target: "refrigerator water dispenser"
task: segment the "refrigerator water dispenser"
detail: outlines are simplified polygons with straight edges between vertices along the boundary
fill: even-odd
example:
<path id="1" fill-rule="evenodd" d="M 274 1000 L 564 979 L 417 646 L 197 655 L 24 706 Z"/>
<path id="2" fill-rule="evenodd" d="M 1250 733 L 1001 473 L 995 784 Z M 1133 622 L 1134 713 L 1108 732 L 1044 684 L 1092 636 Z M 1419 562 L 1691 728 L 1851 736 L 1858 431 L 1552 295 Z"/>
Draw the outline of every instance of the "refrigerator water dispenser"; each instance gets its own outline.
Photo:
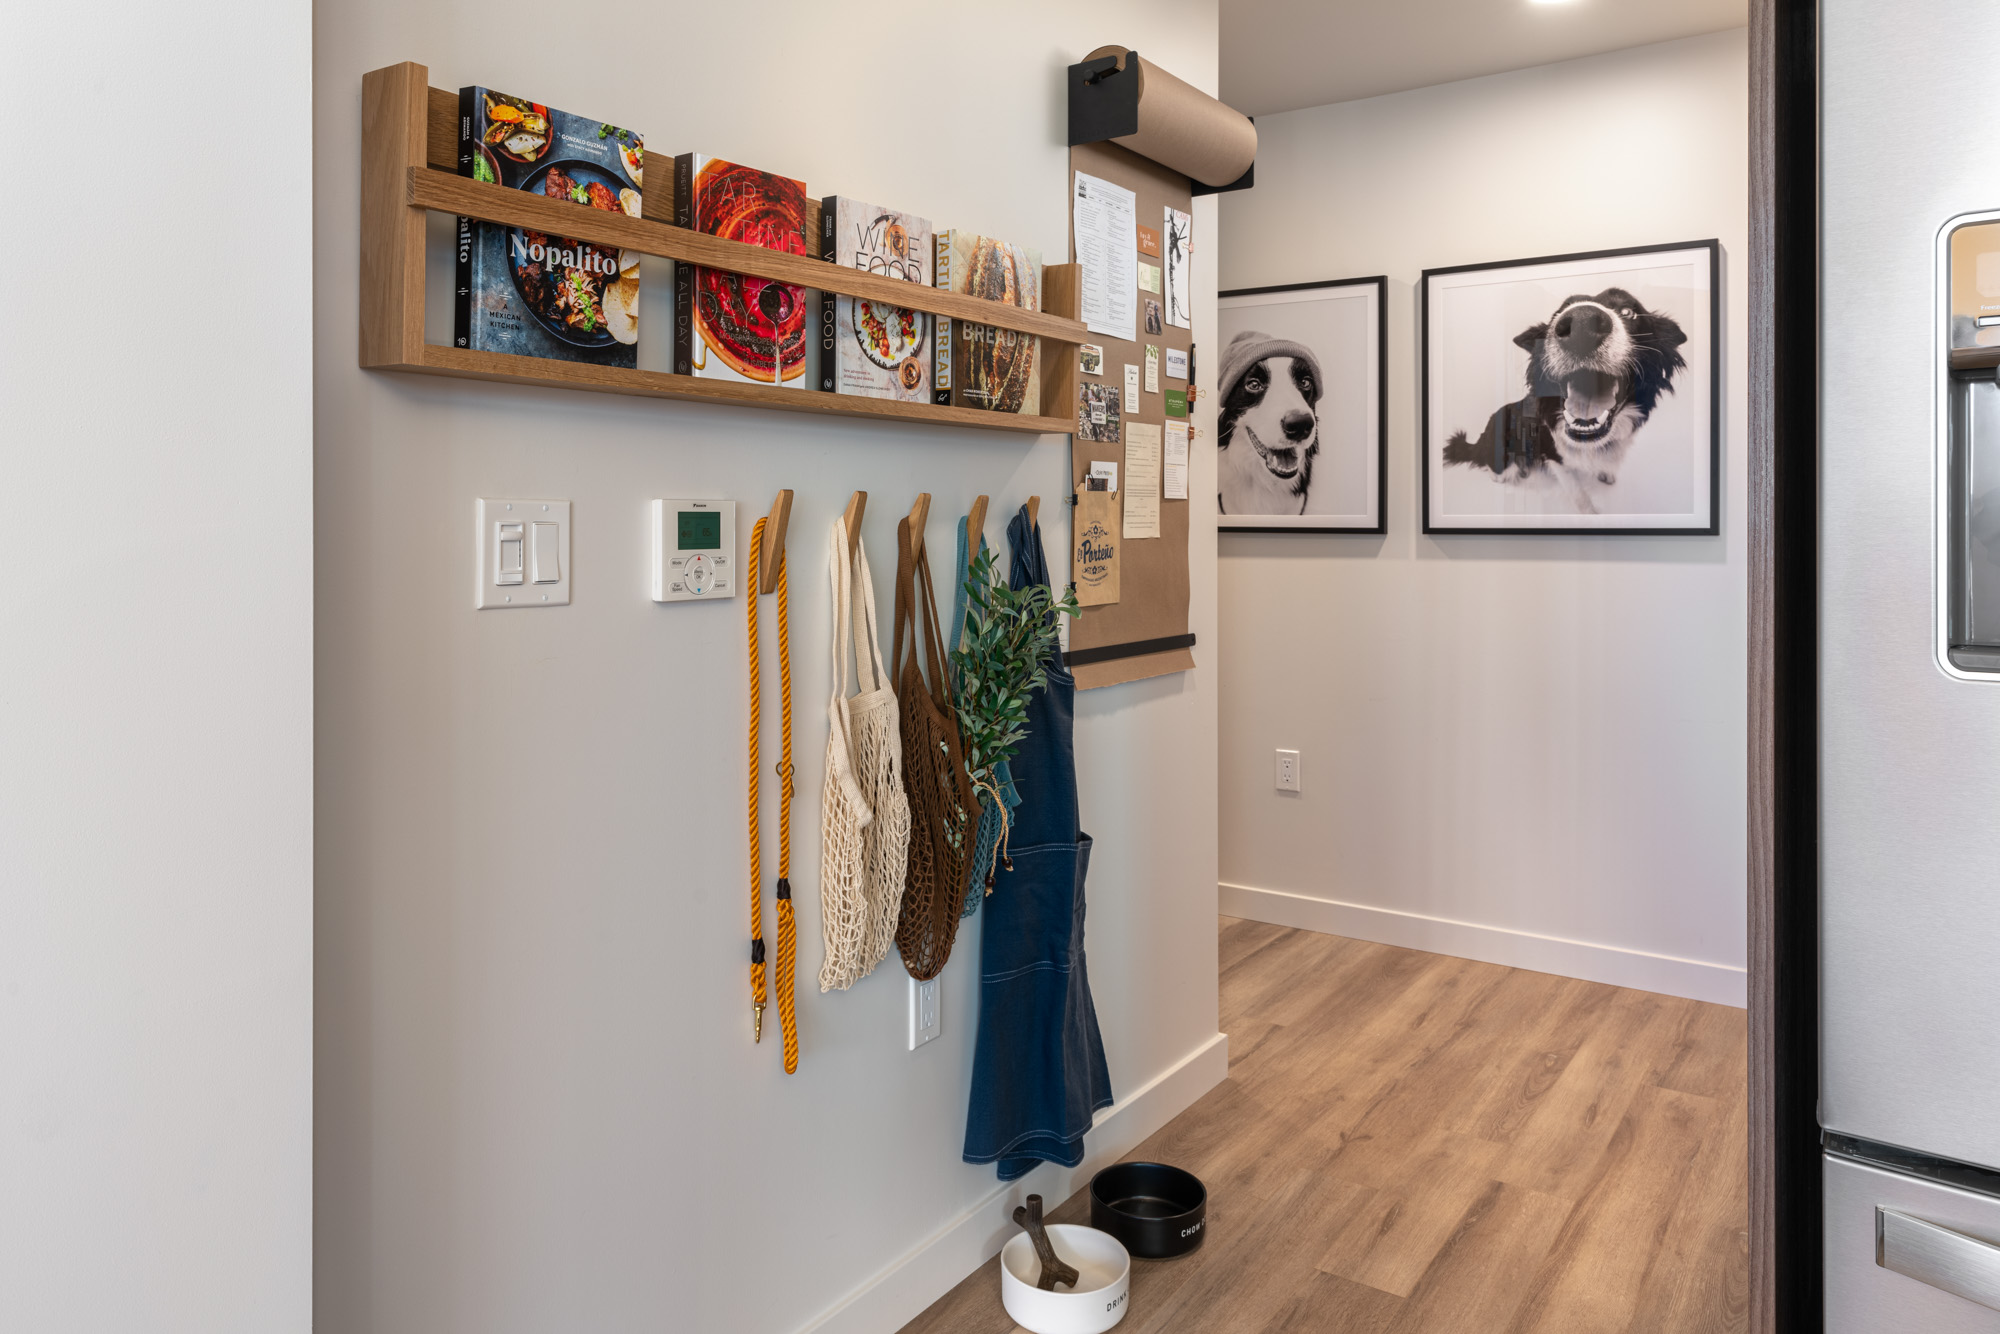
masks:
<path id="1" fill-rule="evenodd" d="M 2000 378 L 2000 215 L 1988 213 L 1953 220 L 1941 233 L 1947 344 L 1941 373 L 1943 384 L 1941 456 L 1939 460 L 1939 654 L 1941 665 L 1954 676 L 2000 679 Z"/>

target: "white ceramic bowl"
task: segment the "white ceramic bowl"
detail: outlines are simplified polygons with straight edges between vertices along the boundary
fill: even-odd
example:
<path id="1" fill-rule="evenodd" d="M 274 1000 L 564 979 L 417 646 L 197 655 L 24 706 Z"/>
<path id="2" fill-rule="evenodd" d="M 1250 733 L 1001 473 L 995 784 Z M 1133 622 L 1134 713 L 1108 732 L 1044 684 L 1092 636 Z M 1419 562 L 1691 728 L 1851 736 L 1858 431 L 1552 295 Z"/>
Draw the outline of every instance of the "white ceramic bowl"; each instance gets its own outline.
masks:
<path id="1" fill-rule="evenodd" d="M 1079 1271 L 1078 1285 L 1044 1292 L 1035 1286 L 1041 1266 L 1028 1233 L 1022 1231 L 1007 1242 L 1001 1253 L 1002 1304 L 1013 1321 L 1033 1334 L 1101 1334 L 1118 1324 L 1127 1313 L 1131 1264 L 1126 1248 L 1108 1233 L 1082 1225 L 1049 1224 L 1046 1229 L 1059 1258 Z"/>

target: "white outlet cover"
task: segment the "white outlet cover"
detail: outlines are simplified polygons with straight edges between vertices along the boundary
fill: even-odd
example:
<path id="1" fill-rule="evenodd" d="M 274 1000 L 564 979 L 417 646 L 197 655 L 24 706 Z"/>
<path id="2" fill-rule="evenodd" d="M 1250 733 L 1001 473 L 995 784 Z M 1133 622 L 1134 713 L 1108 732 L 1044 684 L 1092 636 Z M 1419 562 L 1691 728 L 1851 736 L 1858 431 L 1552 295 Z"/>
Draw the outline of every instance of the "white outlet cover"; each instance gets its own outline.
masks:
<path id="1" fill-rule="evenodd" d="M 1297 749 L 1276 749 L 1275 782 L 1277 790 L 1295 792 L 1301 791 L 1301 769 L 1300 753 Z"/>
<path id="2" fill-rule="evenodd" d="M 571 502 L 564 500 L 480 498 L 475 505 L 475 609 L 519 609 L 568 605 L 571 600 Z M 503 582 L 499 564 L 502 525 L 521 525 L 518 539 L 521 544 L 509 582 Z M 535 526 L 555 524 L 558 528 L 553 543 L 535 541 Z"/>
<path id="3" fill-rule="evenodd" d="M 941 1035 L 941 991 L 940 980 L 936 978 L 923 982 L 908 978 L 908 1024 L 909 1050 L 913 1051 Z"/>

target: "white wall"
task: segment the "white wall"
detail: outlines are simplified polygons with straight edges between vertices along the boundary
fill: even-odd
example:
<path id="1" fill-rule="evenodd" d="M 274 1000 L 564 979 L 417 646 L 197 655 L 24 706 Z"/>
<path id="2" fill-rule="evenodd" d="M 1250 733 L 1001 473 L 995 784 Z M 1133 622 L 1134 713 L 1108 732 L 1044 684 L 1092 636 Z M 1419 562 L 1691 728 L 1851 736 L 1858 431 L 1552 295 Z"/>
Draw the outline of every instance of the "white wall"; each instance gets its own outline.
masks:
<path id="1" fill-rule="evenodd" d="M 1011 8 L 833 13 L 823 4 L 667 7 L 613 0 L 565 10 L 559 33 L 472 3 L 363 0 L 318 11 L 315 58 L 319 731 L 317 1327 L 326 1334 L 578 1330 L 887 1331 L 965 1274 L 1012 1229 L 991 1169 L 962 1164 L 979 925 L 971 923 L 946 974 L 942 1040 L 904 1051 L 905 979 L 894 959 L 849 994 L 818 995 L 817 829 L 827 692 L 824 534 L 852 488 L 866 489 L 879 599 L 888 608 L 895 520 L 922 488 L 935 495 L 930 541 L 941 550 L 975 492 L 992 494 L 993 536 L 1028 493 L 1041 494 L 1055 552 L 1066 538 L 1067 438 L 909 427 L 366 372 L 355 367 L 359 90 L 364 71 L 405 59 L 428 63 L 434 87 L 484 82 L 644 131 L 656 164 L 677 150 L 715 151 L 802 177 L 815 194 L 846 192 L 1037 245 L 1053 260 L 1066 252 L 1063 66 L 1104 41 L 1144 41 L 1151 58 L 1211 87 L 1217 59 L 1213 0 L 1075 8 L 1044 0 Z M 1091 1136 L 1094 1154 L 1119 1151 L 1221 1077 L 1215 984 L 1215 609 L 1212 504 L 1196 504 L 1193 614 L 1201 671 L 1081 696 L 1077 753 L 1086 828 L 1098 839 L 1089 888 L 1090 970 L 1121 1111 Z M 655 606 L 645 598 L 646 502 L 674 494 L 738 499 L 740 539 L 780 486 L 797 490 L 792 526 L 802 1069 L 785 1077 L 774 1030 L 751 1045 L 745 916 L 743 604 Z M 552 496 L 574 501 L 575 603 L 566 609 L 475 613 L 470 606 L 471 506 L 479 495 Z M 1201 319 L 1213 327 L 1213 202 L 1200 212 Z M 775 860 L 775 803 L 767 780 L 766 876 Z M 512 796 L 522 774 L 536 774 L 534 808 Z M 1052 1170 L 1014 1190 L 1063 1191 Z M 767 757 L 777 741 L 766 685 Z"/>
<path id="2" fill-rule="evenodd" d="M 310 214 L 310 7 L 301 0 L 245 5 L 193 0 L 179 5 L 9 5 L 0 68 L 10 105 L 15 180 L 0 210 L 11 265 L 0 317 L 0 485 L 7 521 L 6 611 L 0 618 L 0 1159 L 0 1321 L 9 1330 L 133 1330 L 268 1334 L 309 1328 L 311 1280 L 311 326 L 302 295 Z"/>
<path id="3" fill-rule="evenodd" d="M 1365 937 L 1741 1005 L 1745 954 L 1745 430 L 1746 36 L 1740 30 L 1389 96 L 1261 118 L 1256 189 L 1223 197 L 1223 289 L 1384 273 L 1389 275 L 1389 531 L 1386 537 L 1228 534 L 1221 539 L 1221 848 L 1224 909 Z M 1724 489 L 1718 538 L 1424 537 L 1418 513 L 1416 284 L 1424 268 L 1712 237 L 1722 240 Z M 1303 750 L 1304 793 L 1274 793 L 1272 750 Z"/>

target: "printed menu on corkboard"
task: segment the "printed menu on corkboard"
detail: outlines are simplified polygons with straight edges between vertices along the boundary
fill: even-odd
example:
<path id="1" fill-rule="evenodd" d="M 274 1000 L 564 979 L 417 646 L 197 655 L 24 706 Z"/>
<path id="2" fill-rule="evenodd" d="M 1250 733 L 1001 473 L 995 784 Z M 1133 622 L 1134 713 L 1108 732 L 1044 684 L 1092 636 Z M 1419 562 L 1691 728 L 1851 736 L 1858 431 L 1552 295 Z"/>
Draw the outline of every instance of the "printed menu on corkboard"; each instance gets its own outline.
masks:
<path id="1" fill-rule="evenodd" d="M 1079 418 L 1072 440 L 1072 489 L 1081 485 L 1097 463 L 1116 463 L 1120 525 L 1118 601 L 1086 607 L 1069 629 L 1068 663 L 1081 688 L 1093 688 L 1192 669 L 1195 665 L 1188 626 L 1190 587 L 1188 557 L 1189 509 L 1184 482 L 1176 499 L 1172 473 L 1162 469 L 1161 442 L 1169 420 L 1185 425 L 1188 381 L 1168 373 L 1186 367 L 1192 340 L 1188 260 L 1191 199 L 1187 178 L 1111 142 L 1071 147 L 1071 253 L 1081 259 L 1098 238 L 1076 236 L 1075 199 L 1090 187 L 1079 175 L 1133 192 L 1132 235 L 1124 241 L 1127 251 L 1108 270 L 1132 282 L 1132 292 L 1091 293 L 1095 306 L 1113 322 L 1112 332 L 1091 331 L 1088 345 L 1102 348 L 1101 358 L 1086 351 L 1053 368 L 1059 382 L 1045 395 L 1045 412 Z M 1115 323 L 1132 311 L 1131 338 L 1117 337 Z M 1170 402 L 1184 415 L 1169 418 Z"/>

